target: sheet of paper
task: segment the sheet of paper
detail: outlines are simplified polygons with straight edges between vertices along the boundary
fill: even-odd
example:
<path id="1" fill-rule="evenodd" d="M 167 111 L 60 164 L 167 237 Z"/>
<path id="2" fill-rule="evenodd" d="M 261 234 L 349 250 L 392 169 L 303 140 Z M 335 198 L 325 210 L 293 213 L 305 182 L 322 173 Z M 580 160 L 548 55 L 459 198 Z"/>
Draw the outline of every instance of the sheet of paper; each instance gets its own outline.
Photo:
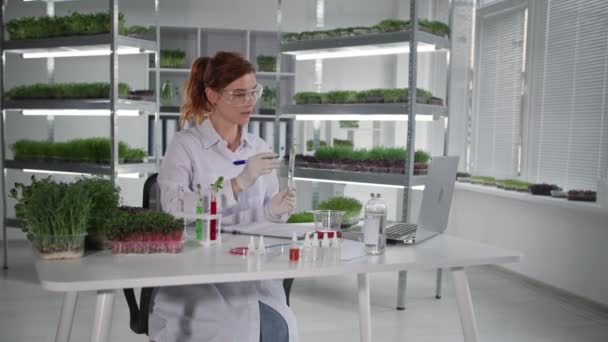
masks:
<path id="1" fill-rule="evenodd" d="M 362 257 L 366 255 L 364 243 L 360 242 L 346 239 L 342 239 L 340 246 L 340 261 L 347 261 Z"/>
<path id="2" fill-rule="evenodd" d="M 299 238 L 303 237 L 306 233 L 315 231 L 313 223 L 298 223 L 294 224 L 276 223 L 265 221 L 261 221 L 259 222 L 249 223 L 222 227 L 223 231 L 230 233 L 253 235 L 262 235 L 270 237 L 291 238 L 294 231 Z"/>

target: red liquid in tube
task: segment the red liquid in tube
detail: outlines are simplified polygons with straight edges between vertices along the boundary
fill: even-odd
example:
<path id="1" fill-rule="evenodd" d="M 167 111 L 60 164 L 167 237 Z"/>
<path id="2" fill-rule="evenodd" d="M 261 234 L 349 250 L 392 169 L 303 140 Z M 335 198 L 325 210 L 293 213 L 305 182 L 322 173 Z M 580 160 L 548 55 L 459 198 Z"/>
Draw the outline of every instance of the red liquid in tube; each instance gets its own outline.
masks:
<path id="1" fill-rule="evenodd" d="M 300 252 L 299 248 L 295 247 L 296 248 L 290 248 L 289 253 L 289 260 L 292 261 L 297 261 L 299 260 Z"/>
<path id="2" fill-rule="evenodd" d="M 333 238 L 334 234 L 335 231 L 331 230 L 321 230 L 319 229 L 315 231 L 317 235 L 319 240 L 322 240 L 323 238 L 324 233 L 327 233 L 329 239 Z M 338 238 L 341 238 L 341 232 L 337 230 L 337 234 Z"/>
<path id="3" fill-rule="evenodd" d="M 210 240 L 214 242 L 217 238 L 217 220 L 215 219 L 211 219 L 210 224 Z M 212 215 L 216 215 L 217 213 L 217 202 L 215 197 L 214 195 L 210 204 L 210 214 Z"/>

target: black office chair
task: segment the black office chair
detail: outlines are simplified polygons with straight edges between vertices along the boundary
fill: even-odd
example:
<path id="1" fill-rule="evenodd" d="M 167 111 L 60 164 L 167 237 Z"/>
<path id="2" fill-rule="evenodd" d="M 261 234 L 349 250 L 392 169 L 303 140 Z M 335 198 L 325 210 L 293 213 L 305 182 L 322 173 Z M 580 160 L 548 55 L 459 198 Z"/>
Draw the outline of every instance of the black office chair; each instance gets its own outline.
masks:
<path id="1" fill-rule="evenodd" d="M 133 332 L 137 334 L 148 334 L 148 320 L 152 293 L 154 289 L 153 287 L 141 288 L 140 300 L 138 305 L 135 295 L 134 289 L 130 288 L 123 289 L 124 294 L 130 311 L 130 327 Z M 160 191 L 157 184 L 157 172 L 148 177 L 144 184 L 142 208 L 145 208 L 160 211 Z M 288 306 L 290 303 L 290 292 L 294 279 L 283 279 L 283 286 L 285 293 Z"/>

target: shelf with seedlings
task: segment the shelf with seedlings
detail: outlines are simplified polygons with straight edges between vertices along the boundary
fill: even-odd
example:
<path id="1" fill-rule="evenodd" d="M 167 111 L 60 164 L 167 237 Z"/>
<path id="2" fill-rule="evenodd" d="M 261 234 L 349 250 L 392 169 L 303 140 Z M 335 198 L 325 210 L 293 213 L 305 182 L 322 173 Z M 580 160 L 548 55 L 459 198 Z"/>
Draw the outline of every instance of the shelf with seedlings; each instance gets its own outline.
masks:
<path id="1" fill-rule="evenodd" d="M 11 145 L 14 156 L 14 160 L 5 160 L 5 168 L 59 171 L 95 174 L 111 174 L 110 164 L 111 156 L 111 143 L 109 138 L 89 138 L 85 139 L 76 139 L 64 142 L 56 142 L 25 140 L 20 140 Z M 116 165 L 119 174 L 128 173 L 139 173 L 146 174 L 155 172 L 155 165 L 147 161 L 147 154 L 143 149 L 131 148 L 125 143 L 120 142 L 118 152 L 120 165 Z"/>
<path id="2" fill-rule="evenodd" d="M 90 217 L 94 204 L 91 195 L 83 182 L 67 183 L 61 183 L 54 181 L 49 177 L 39 180 L 32 176 L 30 185 L 25 185 L 21 183 L 16 183 L 14 188 L 10 190 L 10 196 L 16 200 L 15 210 L 20 226 L 38 252 L 40 258 L 45 260 L 54 259 L 79 258 L 83 256 L 85 248 L 85 240 Z"/>
<path id="3" fill-rule="evenodd" d="M 407 153 L 406 149 L 400 148 L 377 147 L 370 150 L 357 150 L 345 145 L 344 146 L 332 147 L 328 146 L 320 147 L 315 151 L 314 156 L 306 156 L 300 155 L 296 156 L 296 165 L 302 167 L 337 170 L 352 171 L 359 171 L 377 173 L 384 173 L 405 174 L 404 163 Z M 415 153 L 414 174 L 425 174 L 428 168 L 428 162 L 431 156 L 426 152 L 418 149 Z"/>
<path id="4" fill-rule="evenodd" d="M 261 72 L 276 72 L 277 62 L 276 57 L 274 56 L 258 55 L 256 58 L 257 66 L 257 70 Z"/>
<path id="5" fill-rule="evenodd" d="M 110 109 L 110 84 L 103 82 L 96 82 L 92 83 L 79 83 L 37 84 L 17 86 L 6 91 L 4 95 L 3 108 L 9 110 L 57 110 L 66 109 L 87 110 Z M 117 108 L 121 110 L 136 110 L 149 113 L 155 111 L 154 92 L 149 90 L 133 90 L 125 83 L 119 83 L 118 88 L 119 96 Z"/>
<path id="6" fill-rule="evenodd" d="M 396 88 L 392 89 L 375 89 L 360 91 L 349 91 L 345 90 L 337 91 L 331 91 L 326 93 L 306 92 L 300 92 L 295 94 L 293 98 L 296 105 L 288 105 L 283 108 L 283 112 L 289 114 L 298 114 L 302 115 L 311 114 L 357 114 L 370 115 L 393 114 L 403 114 L 408 113 L 408 94 L 409 92 L 407 88 Z M 433 96 L 430 92 L 423 89 L 417 89 L 417 114 L 447 116 L 447 109 L 443 104 L 443 100 Z"/>
<path id="7" fill-rule="evenodd" d="M 73 56 L 100 55 L 105 51 L 109 51 L 112 38 L 110 31 L 111 18 L 108 12 L 85 14 L 74 12 L 66 16 L 44 17 L 24 17 L 11 20 L 6 24 L 8 39 L 4 43 L 4 50 L 9 53 L 25 53 L 24 58 Z M 126 27 L 124 15 L 119 14 L 119 35 L 117 39 L 117 46 L 119 53 L 152 53 L 157 49 L 152 29 L 140 26 Z"/>
<path id="8" fill-rule="evenodd" d="M 317 209 L 320 210 L 331 210 L 344 211 L 341 227 L 346 228 L 358 223 L 361 216 L 362 204 L 359 200 L 351 197 L 337 196 L 339 197 L 332 197 L 318 204 Z"/>
<path id="9" fill-rule="evenodd" d="M 379 147 L 368 150 L 355 150 L 348 146 L 332 147 L 324 146 L 317 149 L 313 156 L 296 155 L 296 176 L 302 178 L 357 182 L 362 183 L 373 183 L 391 185 L 403 185 L 403 176 L 405 172 L 405 166 L 406 150 L 402 148 L 393 148 Z M 414 175 L 413 185 L 423 185 L 425 180 L 424 176 L 427 172 L 430 155 L 420 150 L 415 152 Z"/>
<path id="10" fill-rule="evenodd" d="M 499 188 L 505 190 L 527 193 L 538 196 L 542 196 L 566 199 L 573 201 L 579 201 L 596 202 L 596 192 L 589 190 L 571 190 L 566 192 L 562 188 L 555 184 L 539 183 L 531 183 L 519 180 L 509 179 L 497 179 L 493 177 L 485 176 L 473 176 L 469 174 L 461 174 L 457 177 L 459 182 L 475 184 Z"/>
<path id="11" fill-rule="evenodd" d="M 288 33 L 283 35 L 281 49 L 283 53 L 295 55 L 297 59 L 312 59 L 320 54 L 344 53 L 348 56 L 370 55 L 370 50 L 388 49 L 383 54 L 393 54 L 407 51 L 407 44 L 411 38 L 409 21 L 394 19 L 386 19 L 376 25 L 367 27 L 357 27 L 337 28 L 332 30 L 314 31 L 307 31 L 299 33 Z M 420 19 L 417 33 L 418 49 L 433 50 L 449 48 L 450 44 L 449 39 L 450 30 L 447 24 L 437 21 L 430 21 L 426 19 Z M 357 47 L 361 49 L 352 49 Z"/>
<path id="12" fill-rule="evenodd" d="M 166 213 L 151 211 L 143 208 L 121 207 L 114 212 L 109 221 L 108 226 L 108 236 L 113 254 L 138 254 L 161 253 L 180 253 L 183 247 L 182 238 L 184 226 L 183 220 L 174 218 L 172 215 Z"/>
<path id="13" fill-rule="evenodd" d="M 183 70 L 188 71 L 186 63 L 186 52 L 182 50 L 175 49 L 175 50 L 164 49 L 160 51 L 160 68 L 170 68 L 174 70 Z"/>

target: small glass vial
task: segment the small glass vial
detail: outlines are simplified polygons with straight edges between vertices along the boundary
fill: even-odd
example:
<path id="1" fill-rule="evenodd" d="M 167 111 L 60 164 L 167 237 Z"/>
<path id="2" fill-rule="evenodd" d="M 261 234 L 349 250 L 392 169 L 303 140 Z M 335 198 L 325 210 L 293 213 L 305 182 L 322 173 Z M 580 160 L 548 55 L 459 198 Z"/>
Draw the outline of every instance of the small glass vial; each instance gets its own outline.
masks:
<path id="1" fill-rule="evenodd" d="M 384 253 L 386 245 L 386 233 L 385 229 L 386 225 L 386 219 L 387 207 L 384 201 L 380 200 L 380 194 L 371 193 L 371 199 L 366 203 L 364 211 L 364 225 L 363 229 L 364 235 L 364 241 L 366 253 L 372 255 L 379 255 Z"/>
<path id="2" fill-rule="evenodd" d="M 289 251 L 289 260 L 292 262 L 298 262 L 300 258 L 300 249 L 297 244 L 297 237 L 295 232 L 293 232 L 293 234 L 291 244 Z"/>

